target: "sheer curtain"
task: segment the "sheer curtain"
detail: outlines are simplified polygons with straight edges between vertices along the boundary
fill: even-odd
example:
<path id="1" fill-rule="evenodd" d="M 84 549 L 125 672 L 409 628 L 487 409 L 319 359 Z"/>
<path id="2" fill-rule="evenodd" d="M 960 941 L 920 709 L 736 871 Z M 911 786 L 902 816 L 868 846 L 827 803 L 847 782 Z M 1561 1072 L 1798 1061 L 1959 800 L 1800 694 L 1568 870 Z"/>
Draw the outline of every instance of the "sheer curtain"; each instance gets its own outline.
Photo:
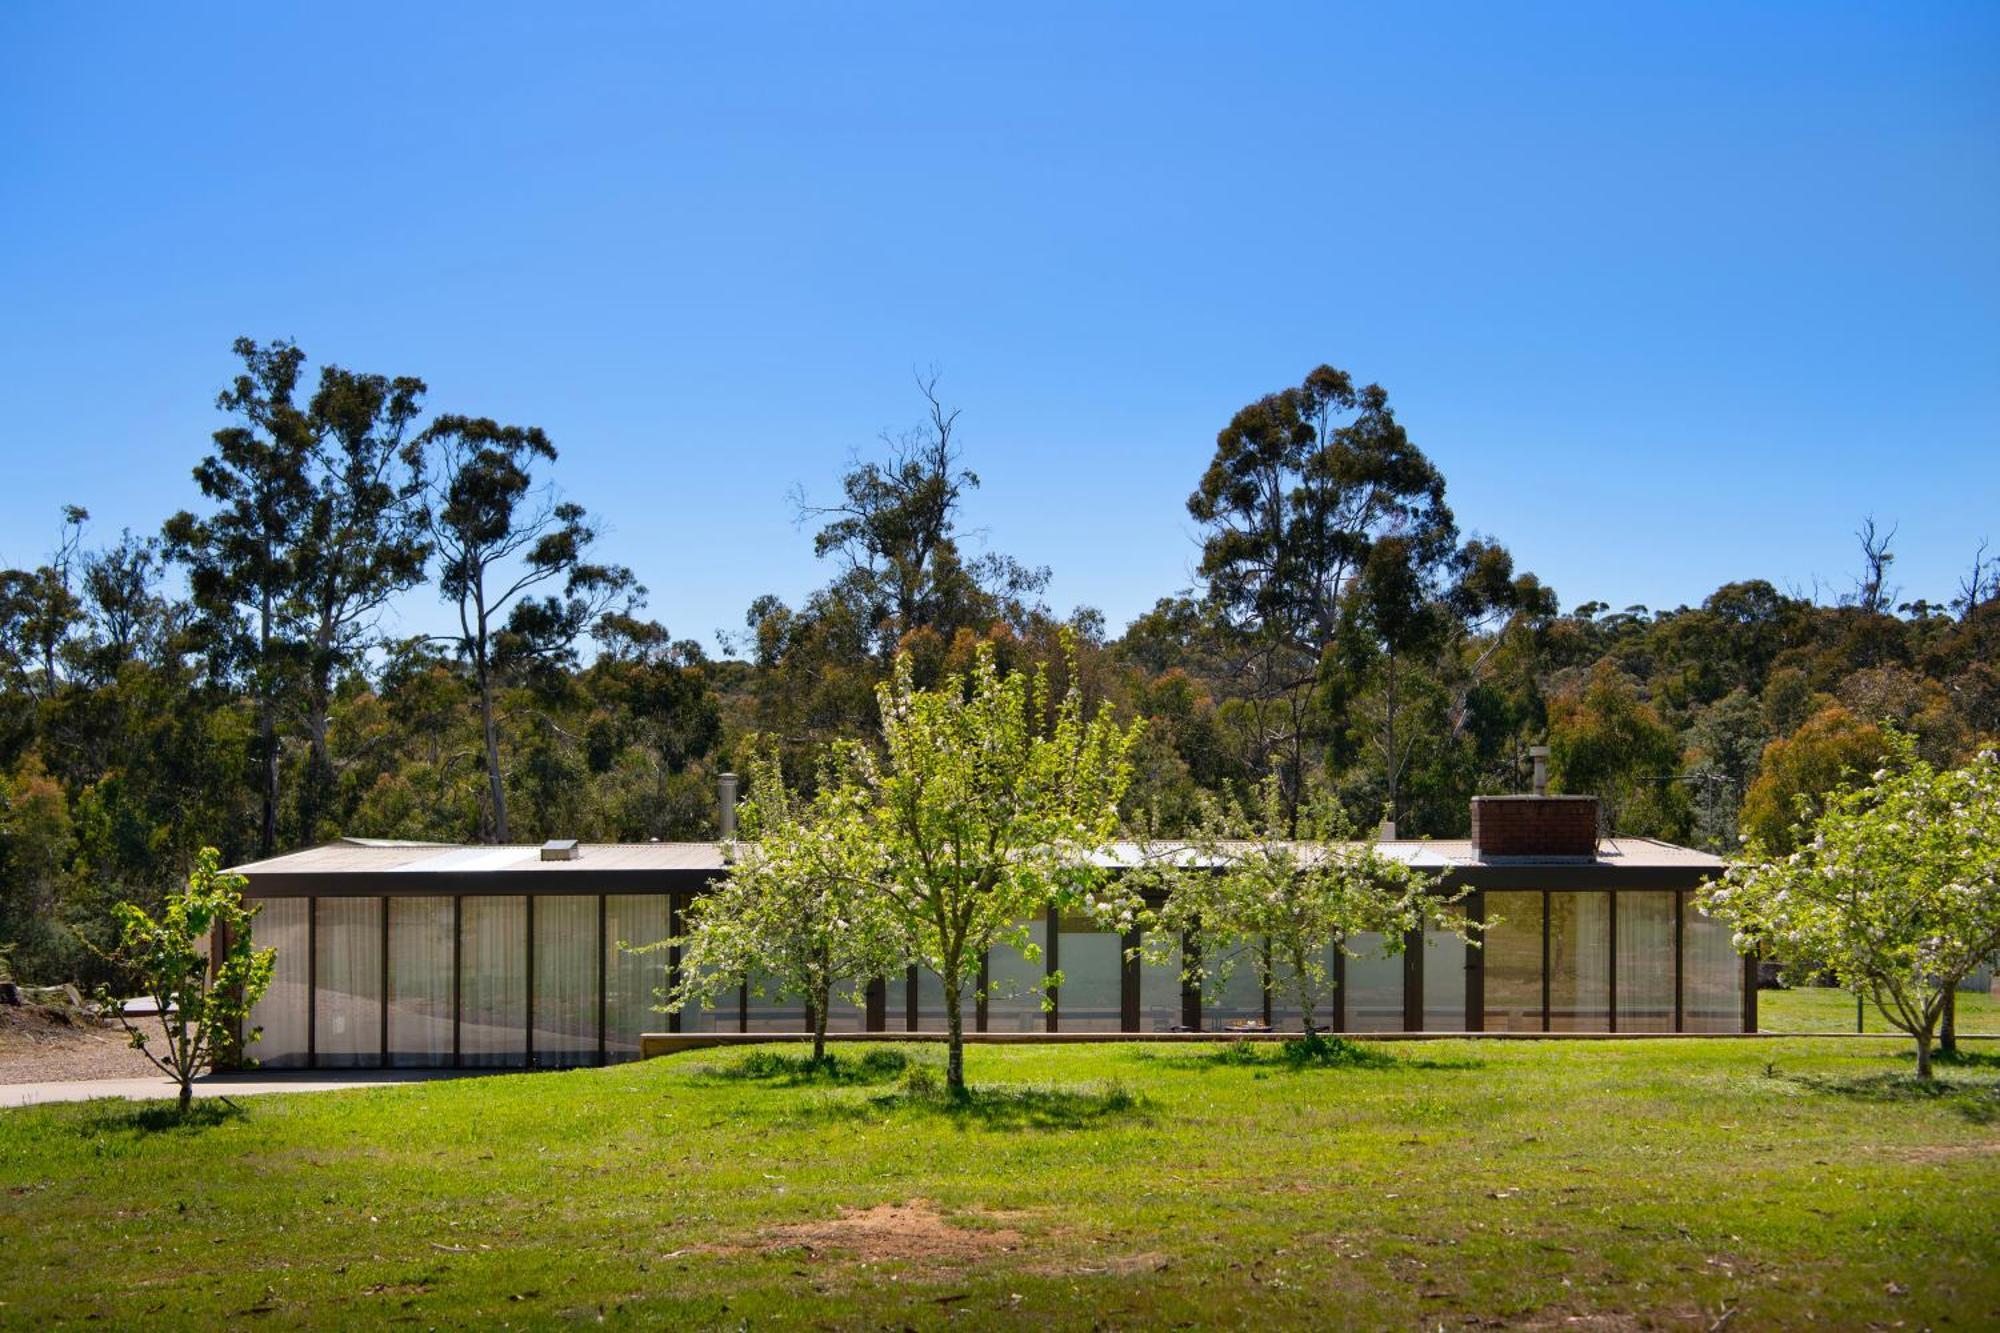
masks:
<path id="1" fill-rule="evenodd" d="M 1484 895 L 1485 918 L 1489 925 L 1482 938 L 1484 953 L 1484 1028 L 1488 1031 L 1542 1031 L 1542 958 L 1543 930 L 1542 893 L 1536 892 L 1488 892 Z"/>
<path id="2" fill-rule="evenodd" d="M 614 895 L 606 898 L 606 1048 L 609 1059 L 633 1058 L 639 1054 L 639 1036 L 646 1031 L 666 1031 L 668 1017 L 653 1007 L 661 1002 L 656 993 L 668 984 L 666 950 L 637 955 L 620 948 L 620 944 L 644 945 L 665 939 L 670 934 L 668 894 L 649 895 Z"/>
<path id="3" fill-rule="evenodd" d="M 1610 894 L 1605 891 L 1553 892 L 1549 897 L 1549 1028 L 1553 1031 L 1603 1032 L 1609 1030 L 1610 976 Z"/>
<path id="4" fill-rule="evenodd" d="M 272 983 L 249 1013 L 249 1028 L 262 1028 L 262 1036 L 245 1047 L 245 1056 L 268 1068 L 303 1067 L 307 1062 L 307 1029 L 309 994 L 308 918 L 309 900 L 304 898 L 262 899 L 250 930 L 254 949 L 275 949 Z"/>
<path id="5" fill-rule="evenodd" d="M 389 903 L 389 1064 L 399 1066 L 437 1066 L 451 1063 L 453 1044 L 453 911 L 450 897 L 390 898 Z"/>
<path id="6" fill-rule="evenodd" d="M 462 899 L 460 1044 L 463 1064 L 476 1067 L 518 1067 L 526 1062 L 527 976 L 526 898 L 522 896 L 468 896 Z"/>
<path id="7" fill-rule="evenodd" d="M 380 1065 L 382 1057 L 381 1020 L 381 900 L 374 898 L 327 898 L 317 899 L 315 1053 L 318 1067 L 363 1067 Z"/>
<path id="8" fill-rule="evenodd" d="M 1739 1032 L 1742 1028 L 1743 961 L 1733 945 L 1731 928 L 1701 913 L 1694 905 L 1690 895 L 1686 905 L 1684 948 L 1684 1030 L 1690 1032 Z"/>
<path id="9" fill-rule="evenodd" d="M 593 895 L 538 895 L 534 905 L 534 1062 L 541 1067 L 558 1067 L 592 1063 L 597 1059 L 598 981 L 601 954 L 598 937 L 598 898 Z"/>
<path id="10" fill-rule="evenodd" d="M 1670 1032 L 1674 1030 L 1675 982 L 1675 894 L 1671 891 L 1622 892 L 1617 896 L 1617 1027 L 1620 1032 Z"/>

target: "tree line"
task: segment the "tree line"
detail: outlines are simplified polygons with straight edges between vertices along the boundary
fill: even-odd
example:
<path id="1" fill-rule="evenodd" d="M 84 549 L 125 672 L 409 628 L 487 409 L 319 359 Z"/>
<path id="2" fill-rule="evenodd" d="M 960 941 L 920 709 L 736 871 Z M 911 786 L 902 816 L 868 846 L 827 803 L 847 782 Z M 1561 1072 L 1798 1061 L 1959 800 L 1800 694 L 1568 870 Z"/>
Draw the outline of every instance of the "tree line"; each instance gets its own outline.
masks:
<path id="1" fill-rule="evenodd" d="M 1875 765 L 1891 728 L 1946 765 L 2000 731 L 2000 587 L 1983 546 L 1945 601 L 1901 600 L 1891 582 L 1894 533 L 1865 525 L 1853 590 L 1834 598 L 1746 579 L 1675 610 L 1562 604 L 1497 541 L 1461 529 L 1439 470 L 1398 421 L 1385 390 L 1327 366 L 1229 416 L 1185 506 L 1201 537 L 1196 587 L 1170 594 L 1117 633 L 1088 607 L 1060 615 L 1045 603 L 1049 569 L 965 546 L 963 507 L 980 482 L 935 374 L 918 378 L 922 420 L 850 465 L 831 500 L 791 497 L 829 579 L 803 599 L 757 598 L 718 659 L 646 615 L 646 591 L 582 504 L 557 488 L 559 449 L 542 429 L 434 408 L 423 380 L 310 365 L 297 345 L 240 340 L 217 406 L 226 421 L 193 465 L 200 503 L 150 531 L 93 546 L 85 507 L 66 508 L 45 561 L 0 573 L 0 939 L 22 975 L 89 980 L 120 900 L 156 904 L 209 844 L 229 863 L 343 836 L 455 841 L 714 837 L 713 777 L 763 745 L 809 793 L 832 742 L 881 743 L 880 688 L 905 654 L 914 689 L 965 675 L 987 654 L 1002 674 L 1046 668 L 1053 694 L 1145 724 L 1133 745 L 1125 820 L 1164 835 L 1193 828 L 1210 796 L 1270 802 L 1293 829 L 1330 801 L 1361 827 L 1391 821 L 1402 836 L 1462 836 L 1471 794 L 1524 789 L 1530 745 L 1549 744 L 1555 787 L 1600 795 L 1608 829 L 1728 849 L 1747 831 L 1782 847 L 1798 808 Z M 442 633 L 391 636 L 385 610 L 441 606 Z"/>

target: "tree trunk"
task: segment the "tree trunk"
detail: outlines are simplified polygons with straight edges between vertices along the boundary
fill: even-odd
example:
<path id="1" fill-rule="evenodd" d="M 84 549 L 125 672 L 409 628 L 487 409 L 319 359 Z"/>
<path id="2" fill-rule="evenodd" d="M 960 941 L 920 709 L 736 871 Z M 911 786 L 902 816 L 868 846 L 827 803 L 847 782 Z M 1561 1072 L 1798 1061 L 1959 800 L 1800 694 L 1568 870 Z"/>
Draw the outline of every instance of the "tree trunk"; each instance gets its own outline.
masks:
<path id="1" fill-rule="evenodd" d="M 179 1097 L 178 1102 L 180 1116 L 185 1117 L 191 1109 L 192 1095 L 192 1071 L 184 1069 L 180 1075 Z"/>
<path id="2" fill-rule="evenodd" d="M 316 842 L 322 836 L 320 826 L 331 804 L 332 770 L 327 741 L 330 707 L 330 688 L 322 689 L 316 683 L 309 711 L 309 743 L 307 764 L 300 803 L 300 828 L 306 843 Z"/>
<path id="3" fill-rule="evenodd" d="M 966 1090 L 963 1067 L 963 1037 L 961 1003 L 962 977 L 955 966 L 944 979 L 945 1003 L 948 1034 L 947 1089 L 953 1096 L 963 1096 Z"/>
<path id="4" fill-rule="evenodd" d="M 1952 1056 L 1957 1054 L 1955 999 L 1955 988 L 1946 990 L 1943 1004 L 1940 1037 L 1938 1047 L 1940 1053 Z"/>
<path id="5" fill-rule="evenodd" d="M 1933 1078 L 1932 1071 L 1931 1051 L 1932 1033 L 1927 1029 L 1916 1034 L 1917 1050 L 1917 1079 L 1927 1082 Z"/>
<path id="6" fill-rule="evenodd" d="M 826 1057 L 826 1036 L 833 984 L 829 981 L 822 985 L 813 984 L 808 995 L 808 1017 L 812 1027 L 813 1043 L 811 1060 L 815 1067 L 822 1065 Z"/>
<path id="7" fill-rule="evenodd" d="M 259 838 L 260 856 L 273 856 L 276 846 L 277 816 L 279 780 L 274 703 L 272 699 L 271 668 L 271 630 L 273 615 L 272 598 L 267 585 L 262 592 L 258 633 L 259 645 L 256 672 L 259 741 L 262 766 L 262 813 Z"/>
<path id="8" fill-rule="evenodd" d="M 493 815 L 493 843 L 507 843 L 509 834 L 503 778 L 501 769 L 490 677 L 483 661 L 477 671 L 485 756 Z"/>

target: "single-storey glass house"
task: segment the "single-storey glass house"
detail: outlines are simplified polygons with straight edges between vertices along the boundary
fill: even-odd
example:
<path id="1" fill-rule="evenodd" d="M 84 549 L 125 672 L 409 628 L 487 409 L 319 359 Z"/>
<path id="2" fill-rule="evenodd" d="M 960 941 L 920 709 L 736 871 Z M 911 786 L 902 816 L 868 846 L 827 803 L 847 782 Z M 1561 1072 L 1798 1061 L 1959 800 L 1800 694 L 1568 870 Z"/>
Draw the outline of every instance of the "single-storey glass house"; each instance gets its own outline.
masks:
<path id="1" fill-rule="evenodd" d="M 802 1004 L 768 997 L 749 979 L 729 1004 L 670 1016 L 653 1008 L 677 961 L 670 949 L 635 956 L 620 945 L 653 943 L 674 933 L 685 905 L 728 872 L 721 843 L 475 847 L 349 839 L 238 867 L 256 904 L 255 943 L 277 949 L 275 980 L 251 1016 L 263 1035 L 248 1053 L 266 1067 L 561 1067 L 637 1058 L 642 1032 L 798 1033 L 810 1029 Z M 1368 937 L 1328 951 L 1336 986 L 1330 1026 L 1345 1032 L 1722 1033 L 1756 1030 L 1754 962 L 1735 953 L 1728 929 L 1695 910 L 1692 891 L 1723 864 L 1708 854 L 1647 839 L 1597 837 L 1595 800 L 1583 797 L 1495 797 L 1476 800 L 1471 840 L 1381 843 L 1384 850 L 1438 870 L 1442 892 L 1470 891 L 1461 906 L 1491 926 L 1475 948 L 1444 932 L 1427 932 L 1393 956 Z M 1252 1021 L 1297 1030 L 1302 1022 L 1283 994 L 1267 994 L 1248 965 L 1233 969 L 1218 996 L 1184 984 L 1180 968 L 1127 956 L 1140 939 L 1103 930 L 1091 919 L 1054 912 L 1028 924 L 1040 958 L 1002 947 L 985 959 L 973 1028 L 985 1032 L 1147 1033 L 1218 1030 Z M 869 984 L 865 1004 L 842 1003 L 828 1018 L 830 1031 L 942 1031 L 942 984 L 917 968 Z M 1064 977 L 1048 1008 L 1036 983 L 1058 969 Z"/>

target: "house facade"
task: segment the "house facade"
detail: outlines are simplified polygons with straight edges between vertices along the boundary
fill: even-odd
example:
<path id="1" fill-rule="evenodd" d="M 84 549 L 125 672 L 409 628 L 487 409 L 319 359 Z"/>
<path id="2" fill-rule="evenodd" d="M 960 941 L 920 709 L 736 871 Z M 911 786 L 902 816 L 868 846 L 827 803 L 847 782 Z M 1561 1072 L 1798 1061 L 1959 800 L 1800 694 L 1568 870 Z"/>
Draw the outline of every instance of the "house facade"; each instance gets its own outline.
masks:
<path id="1" fill-rule="evenodd" d="M 673 950 L 630 951 L 673 935 L 688 904 L 728 872 L 721 843 L 477 847 L 351 839 L 238 867 L 257 906 L 255 943 L 278 950 L 274 982 L 251 1016 L 263 1035 L 248 1052 L 264 1067 L 566 1067 L 637 1058 L 643 1032 L 798 1033 L 810 1027 L 802 1002 L 771 996 L 753 977 L 716 1008 L 667 1016 L 655 1008 L 678 963 Z M 1444 931 L 1421 931 L 1394 954 L 1370 936 L 1327 947 L 1335 1001 L 1320 1023 L 1344 1032 L 1731 1033 L 1756 1030 L 1755 964 L 1735 953 L 1729 930 L 1696 910 L 1693 892 L 1723 864 L 1708 854 L 1647 839 L 1596 837 L 1596 802 L 1582 797 L 1494 797 L 1475 800 L 1471 840 L 1379 842 L 1378 848 L 1438 874 L 1440 892 L 1469 891 L 1460 906 L 1487 927 L 1477 948 Z M 1105 930 L 1089 917 L 1052 911 L 1027 925 L 1040 957 L 998 947 L 984 960 L 972 1026 L 982 1032 L 1154 1033 L 1303 1024 L 1283 993 L 1267 993 L 1246 963 L 1206 995 L 1173 964 L 1133 956 L 1140 937 Z M 838 1003 L 827 1018 L 830 1031 L 942 1031 L 942 984 L 926 970 L 870 981 L 863 1003 Z M 1042 979 L 1058 970 L 1064 979 L 1045 1006 Z M 1135 857 L 1135 848 L 1106 849 L 1113 867 Z"/>

